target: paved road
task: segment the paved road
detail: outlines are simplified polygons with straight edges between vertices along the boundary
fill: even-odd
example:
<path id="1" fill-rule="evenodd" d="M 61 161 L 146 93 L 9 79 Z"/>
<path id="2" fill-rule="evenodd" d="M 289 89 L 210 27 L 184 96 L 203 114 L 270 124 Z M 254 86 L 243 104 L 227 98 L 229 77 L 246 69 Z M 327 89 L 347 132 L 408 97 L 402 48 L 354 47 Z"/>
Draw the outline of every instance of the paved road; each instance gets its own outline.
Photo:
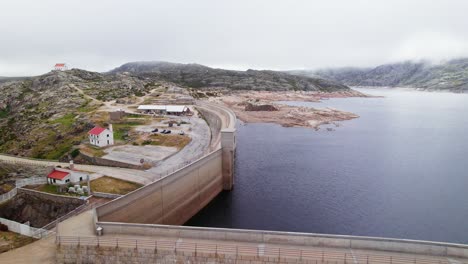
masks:
<path id="1" fill-rule="evenodd" d="M 183 149 L 166 159 L 157 163 L 154 167 L 147 171 L 153 173 L 154 176 L 153 181 L 189 163 L 196 158 L 208 153 L 210 143 L 211 133 L 207 123 L 203 119 L 194 117 L 188 120 L 191 124 L 192 131 L 188 132 L 191 138 L 190 143 L 186 145 Z"/>
<path id="2" fill-rule="evenodd" d="M 50 236 L 50 237 L 36 241 L 23 247 L 19 248 L 0 254 L 0 264 L 51 264 L 55 263 L 55 252 L 56 248 L 55 241 L 55 236 Z"/>
<path id="3" fill-rule="evenodd" d="M 130 169 L 112 167 L 89 165 L 85 165 L 75 164 L 75 168 L 79 170 L 97 173 L 95 178 L 100 176 L 105 175 L 111 176 L 119 179 L 131 181 L 136 182 L 142 184 L 147 184 L 151 182 L 154 176 L 151 173 L 143 171 Z M 69 165 L 68 163 L 58 162 L 52 161 L 31 159 L 12 156 L 0 154 L 0 161 L 15 163 L 25 164 L 39 166 L 58 166 L 65 167 Z"/>

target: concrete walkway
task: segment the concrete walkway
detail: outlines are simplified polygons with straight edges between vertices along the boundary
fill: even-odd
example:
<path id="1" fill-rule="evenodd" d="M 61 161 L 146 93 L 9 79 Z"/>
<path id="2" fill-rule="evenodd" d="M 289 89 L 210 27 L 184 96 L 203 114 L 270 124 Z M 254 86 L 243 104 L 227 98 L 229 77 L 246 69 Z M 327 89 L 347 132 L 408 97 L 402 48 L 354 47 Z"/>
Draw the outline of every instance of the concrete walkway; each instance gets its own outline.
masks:
<path id="1" fill-rule="evenodd" d="M 50 264 L 55 263 L 55 255 L 56 249 L 55 240 L 55 236 L 50 236 L 50 237 L 36 241 L 23 247 L 19 248 L 0 254 L 0 264 Z"/>

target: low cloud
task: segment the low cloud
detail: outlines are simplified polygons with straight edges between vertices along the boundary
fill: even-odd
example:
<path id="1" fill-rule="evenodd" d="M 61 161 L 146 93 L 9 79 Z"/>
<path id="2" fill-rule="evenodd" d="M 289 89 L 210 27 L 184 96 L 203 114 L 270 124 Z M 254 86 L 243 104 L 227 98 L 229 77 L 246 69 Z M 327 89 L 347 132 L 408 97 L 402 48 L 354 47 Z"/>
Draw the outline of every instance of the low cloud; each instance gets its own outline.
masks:
<path id="1" fill-rule="evenodd" d="M 390 60 L 395 61 L 413 60 L 415 61 L 426 60 L 435 63 L 443 62 L 451 59 L 463 57 L 468 55 L 468 40 L 460 37 L 453 36 L 439 32 L 425 32 L 416 34 L 403 41 L 392 55 Z"/>

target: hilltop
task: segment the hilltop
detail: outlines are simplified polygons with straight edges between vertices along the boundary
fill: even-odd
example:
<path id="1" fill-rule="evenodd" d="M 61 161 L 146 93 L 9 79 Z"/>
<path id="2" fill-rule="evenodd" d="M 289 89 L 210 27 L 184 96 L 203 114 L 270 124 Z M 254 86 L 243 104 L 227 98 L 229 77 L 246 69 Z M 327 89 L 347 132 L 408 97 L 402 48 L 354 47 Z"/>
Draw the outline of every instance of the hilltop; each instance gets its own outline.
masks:
<path id="1" fill-rule="evenodd" d="M 468 92 L 468 58 L 466 59 L 458 59 L 439 64 L 431 64 L 427 62 L 406 62 L 380 65 L 374 68 L 343 68 L 329 69 L 314 71 L 291 71 L 290 73 L 303 76 L 328 78 L 351 86 L 376 86 L 399 87 L 407 87 L 418 88 L 426 90 L 438 90 L 456 92 Z"/>
<path id="2" fill-rule="evenodd" d="M 255 90 L 278 91 L 328 91 L 349 90 L 347 86 L 343 85 L 338 82 L 319 77 L 312 77 L 293 75 L 284 72 L 264 70 L 256 70 L 238 71 L 212 68 L 197 64 L 184 64 L 164 62 L 133 62 L 122 65 L 107 74 L 128 73 L 132 75 L 161 80 L 175 83 L 179 85 L 194 88 L 225 88 L 233 90 Z"/>
<path id="3" fill-rule="evenodd" d="M 58 159 L 68 152 L 73 144 L 77 144 L 93 125 L 90 121 L 90 116 L 101 104 L 100 100 L 108 100 L 144 94 L 151 89 L 151 85 L 137 77 L 116 75 L 110 76 L 88 71 L 75 69 L 65 72 L 51 72 L 40 76 L 27 78 L 22 80 L 8 81 L 0 83 L 0 152 L 40 158 Z"/>

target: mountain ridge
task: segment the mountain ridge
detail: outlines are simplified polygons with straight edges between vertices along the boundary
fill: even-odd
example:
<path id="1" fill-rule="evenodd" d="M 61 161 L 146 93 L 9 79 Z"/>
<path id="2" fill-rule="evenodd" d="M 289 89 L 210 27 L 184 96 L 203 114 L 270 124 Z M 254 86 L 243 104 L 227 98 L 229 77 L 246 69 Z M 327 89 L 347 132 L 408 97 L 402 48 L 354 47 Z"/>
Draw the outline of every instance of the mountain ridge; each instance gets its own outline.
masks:
<path id="1" fill-rule="evenodd" d="M 149 77 L 172 82 L 181 85 L 193 88 L 214 88 L 221 87 L 236 90 L 265 90 L 278 91 L 293 90 L 316 91 L 327 91 L 348 90 L 348 87 L 338 82 L 325 79 L 321 77 L 312 77 L 295 75 L 279 71 L 261 70 L 253 70 L 239 71 L 213 68 L 199 64 L 194 63 L 186 64 L 157 61 L 144 61 L 142 62 L 130 62 L 122 65 L 106 73 L 106 74 L 127 73 L 143 77 Z"/>
<path id="2" fill-rule="evenodd" d="M 408 61 L 397 63 L 385 64 L 374 67 L 363 68 L 353 67 L 334 68 L 318 70 L 303 70 L 289 71 L 289 73 L 304 76 L 312 76 L 326 78 L 351 86 L 376 86 L 417 88 L 425 90 L 435 91 L 468 92 L 468 58 L 461 58 L 447 61 L 443 63 L 436 64 L 432 64 L 428 62 L 414 62 Z"/>

